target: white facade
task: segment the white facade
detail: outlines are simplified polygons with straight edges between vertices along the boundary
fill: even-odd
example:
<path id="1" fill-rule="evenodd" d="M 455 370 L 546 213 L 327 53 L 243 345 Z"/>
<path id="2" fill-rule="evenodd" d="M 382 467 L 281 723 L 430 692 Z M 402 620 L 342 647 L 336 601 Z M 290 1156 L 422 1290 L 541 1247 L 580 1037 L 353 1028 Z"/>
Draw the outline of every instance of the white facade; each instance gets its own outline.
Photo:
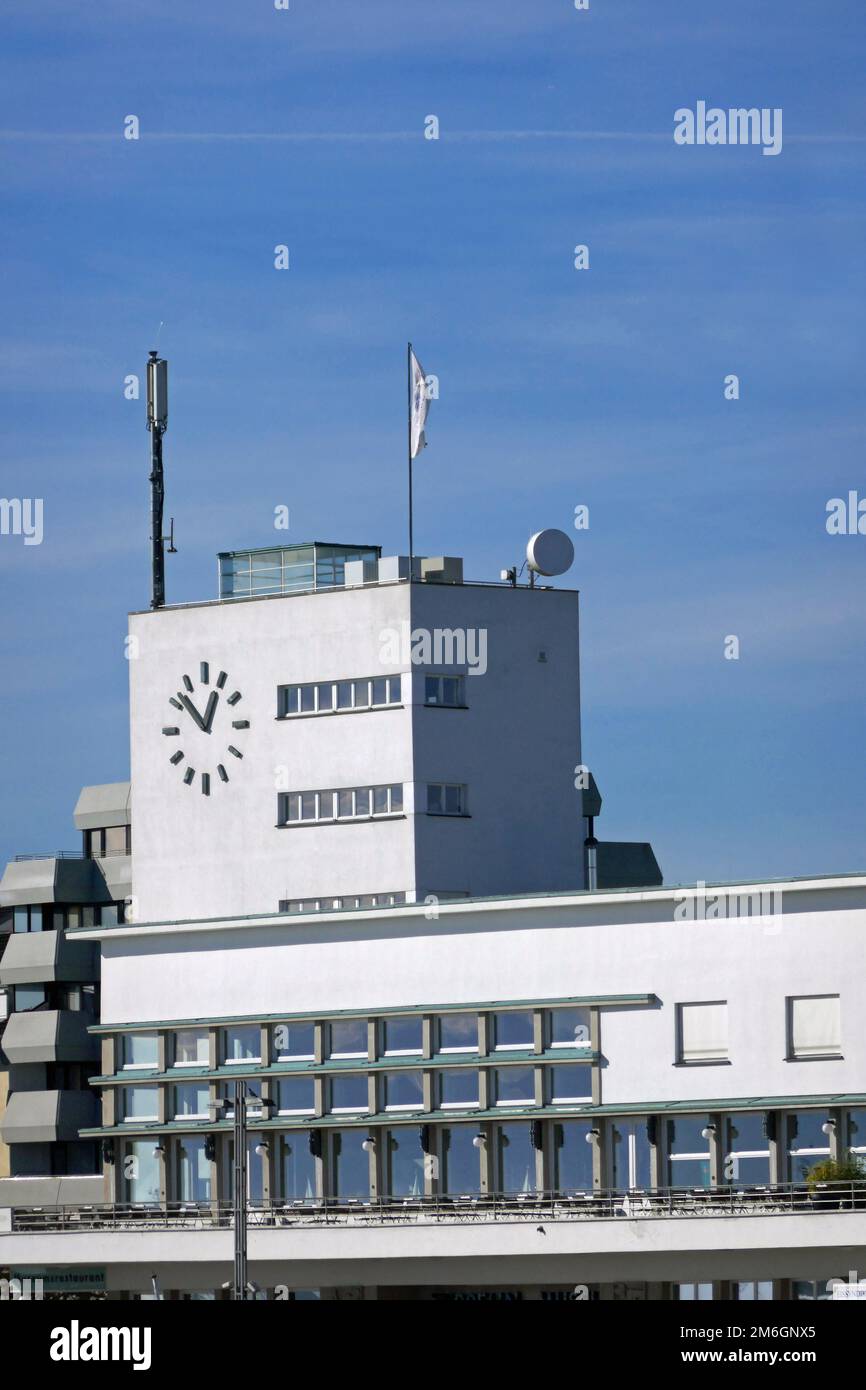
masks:
<path id="1" fill-rule="evenodd" d="M 569 889 L 582 884 L 583 823 L 574 770 L 580 762 L 578 598 L 576 593 L 471 585 L 397 582 L 366 587 L 166 609 L 130 617 L 131 737 L 134 913 L 138 922 L 278 910 L 280 902 L 324 896 L 405 893 L 407 902 L 423 897 Z M 391 819 L 287 828 L 278 826 L 278 792 L 395 785 L 402 787 L 403 809 Z M 397 706 L 278 720 L 278 690 L 285 685 L 362 679 L 400 673 L 402 698 Z M 436 630 L 469 634 L 469 656 L 483 652 L 484 660 L 456 662 L 448 641 L 420 666 L 409 656 L 409 633 Z M 425 673 L 464 672 L 465 709 L 425 706 Z M 427 783 L 460 785 L 466 791 L 465 817 L 427 816 Z M 187 695 L 200 714 L 214 692 L 219 697 L 211 731 L 198 728 L 188 710 L 169 703 Z M 402 640 L 403 650 L 389 651 L 389 632 Z M 210 776 L 209 795 L 201 795 L 204 771 Z"/>

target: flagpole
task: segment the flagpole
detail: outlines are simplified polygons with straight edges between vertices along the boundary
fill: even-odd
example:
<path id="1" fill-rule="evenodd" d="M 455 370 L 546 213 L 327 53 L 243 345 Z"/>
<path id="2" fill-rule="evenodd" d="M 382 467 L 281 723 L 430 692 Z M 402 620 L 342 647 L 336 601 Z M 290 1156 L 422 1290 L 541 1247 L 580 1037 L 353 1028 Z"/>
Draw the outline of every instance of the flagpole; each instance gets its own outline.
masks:
<path id="1" fill-rule="evenodd" d="M 411 366 L 412 346 L 410 341 L 407 346 L 407 382 L 408 390 L 407 395 L 408 411 L 407 415 L 408 437 L 408 491 L 409 513 L 409 577 L 411 583 L 413 564 L 413 471 L 412 448 L 412 371 Z"/>

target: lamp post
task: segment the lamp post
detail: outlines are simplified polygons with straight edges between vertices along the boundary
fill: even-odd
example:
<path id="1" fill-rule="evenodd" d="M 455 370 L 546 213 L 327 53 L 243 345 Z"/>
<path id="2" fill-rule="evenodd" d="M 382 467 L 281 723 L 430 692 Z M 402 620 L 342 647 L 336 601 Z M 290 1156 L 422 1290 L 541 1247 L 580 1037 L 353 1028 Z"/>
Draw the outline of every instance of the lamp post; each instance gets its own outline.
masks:
<path id="1" fill-rule="evenodd" d="M 233 1091 L 234 1150 L 233 1159 L 233 1201 L 234 1267 L 232 1289 L 232 1300 L 247 1300 L 249 1292 L 247 1268 L 247 1109 L 251 1102 L 255 1110 L 274 1105 L 272 1100 L 255 1095 L 244 1080 L 238 1080 L 232 1083 Z M 222 1097 L 212 1102 L 211 1108 L 214 1113 L 226 1109 L 232 1102 Z"/>

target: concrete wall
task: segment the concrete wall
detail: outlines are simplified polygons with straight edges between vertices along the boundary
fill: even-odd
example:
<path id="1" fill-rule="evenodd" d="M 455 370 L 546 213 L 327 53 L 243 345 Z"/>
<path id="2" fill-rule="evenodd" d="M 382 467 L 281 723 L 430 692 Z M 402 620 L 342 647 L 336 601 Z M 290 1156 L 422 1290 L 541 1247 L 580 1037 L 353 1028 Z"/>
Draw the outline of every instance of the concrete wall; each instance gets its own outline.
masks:
<path id="1" fill-rule="evenodd" d="M 225 929 L 126 929 L 103 939 L 103 1023 L 391 1007 L 590 996 L 597 994 L 656 994 L 658 1006 L 605 1011 L 601 1021 L 603 1104 L 860 1092 L 866 1089 L 866 978 L 861 967 L 866 934 L 866 879 L 829 881 L 809 893 L 793 887 L 783 894 L 781 915 L 764 921 L 746 917 L 708 921 L 674 921 L 675 902 L 669 890 L 444 907 L 437 920 L 428 921 L 417 907 L 355 918 L 280 920 Z M 786 1062 L 786 995 L 840 993 L 844 1058 Z M 730 1063 L 694 1067 L 674 1066 L 676 1003 L 728 1000 Z"/>

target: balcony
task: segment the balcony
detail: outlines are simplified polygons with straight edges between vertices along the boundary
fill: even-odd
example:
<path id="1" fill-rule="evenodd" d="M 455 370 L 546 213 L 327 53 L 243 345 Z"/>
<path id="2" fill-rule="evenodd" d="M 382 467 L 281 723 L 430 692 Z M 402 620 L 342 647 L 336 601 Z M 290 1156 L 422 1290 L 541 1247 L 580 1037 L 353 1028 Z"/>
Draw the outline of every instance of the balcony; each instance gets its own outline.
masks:
<path id="1" fill-rule="evenodd" d="M 3 1049 L 10 1063 L 16 1064 L 77 1061 L 97 1061 L 100 1051 L 99 1040 L 88 1033 L 87 1028 L 94 1020 L 91 1014 L 81 1011 L 37 1009 L 31 1012 L 10 1014 L 3 1037 Z"/>
<path id="2" fill-rule="evenodd" d="M 27 905 L 99 902 L 107 899 L 104 878 L 95 871 L 94 861 L 66 852 L 44 857 L 31 856 L 14 860 L 7 864 L 0 883 L 0 905 L 7 907 Z"/>
<path id="3" fill-rule="evenodd" d="M 0 962 L 0 987 L 36 983 L 91 981 L 97 979 L 98 969 L 96 949 L 91 943 L 73 941 L 62 930 L 11 934 Z"/>
<path id="4" fill-rule="evenodd" d="M 55 1090 L 51 1091 L 16 1091 L 10 1096 L 0 1126 L 0 1136 L 4 1144 L 50 1143 L 79 1139 L 79 1130 L 98 1123 L 99 1101 L 92 1091 Z"/>

